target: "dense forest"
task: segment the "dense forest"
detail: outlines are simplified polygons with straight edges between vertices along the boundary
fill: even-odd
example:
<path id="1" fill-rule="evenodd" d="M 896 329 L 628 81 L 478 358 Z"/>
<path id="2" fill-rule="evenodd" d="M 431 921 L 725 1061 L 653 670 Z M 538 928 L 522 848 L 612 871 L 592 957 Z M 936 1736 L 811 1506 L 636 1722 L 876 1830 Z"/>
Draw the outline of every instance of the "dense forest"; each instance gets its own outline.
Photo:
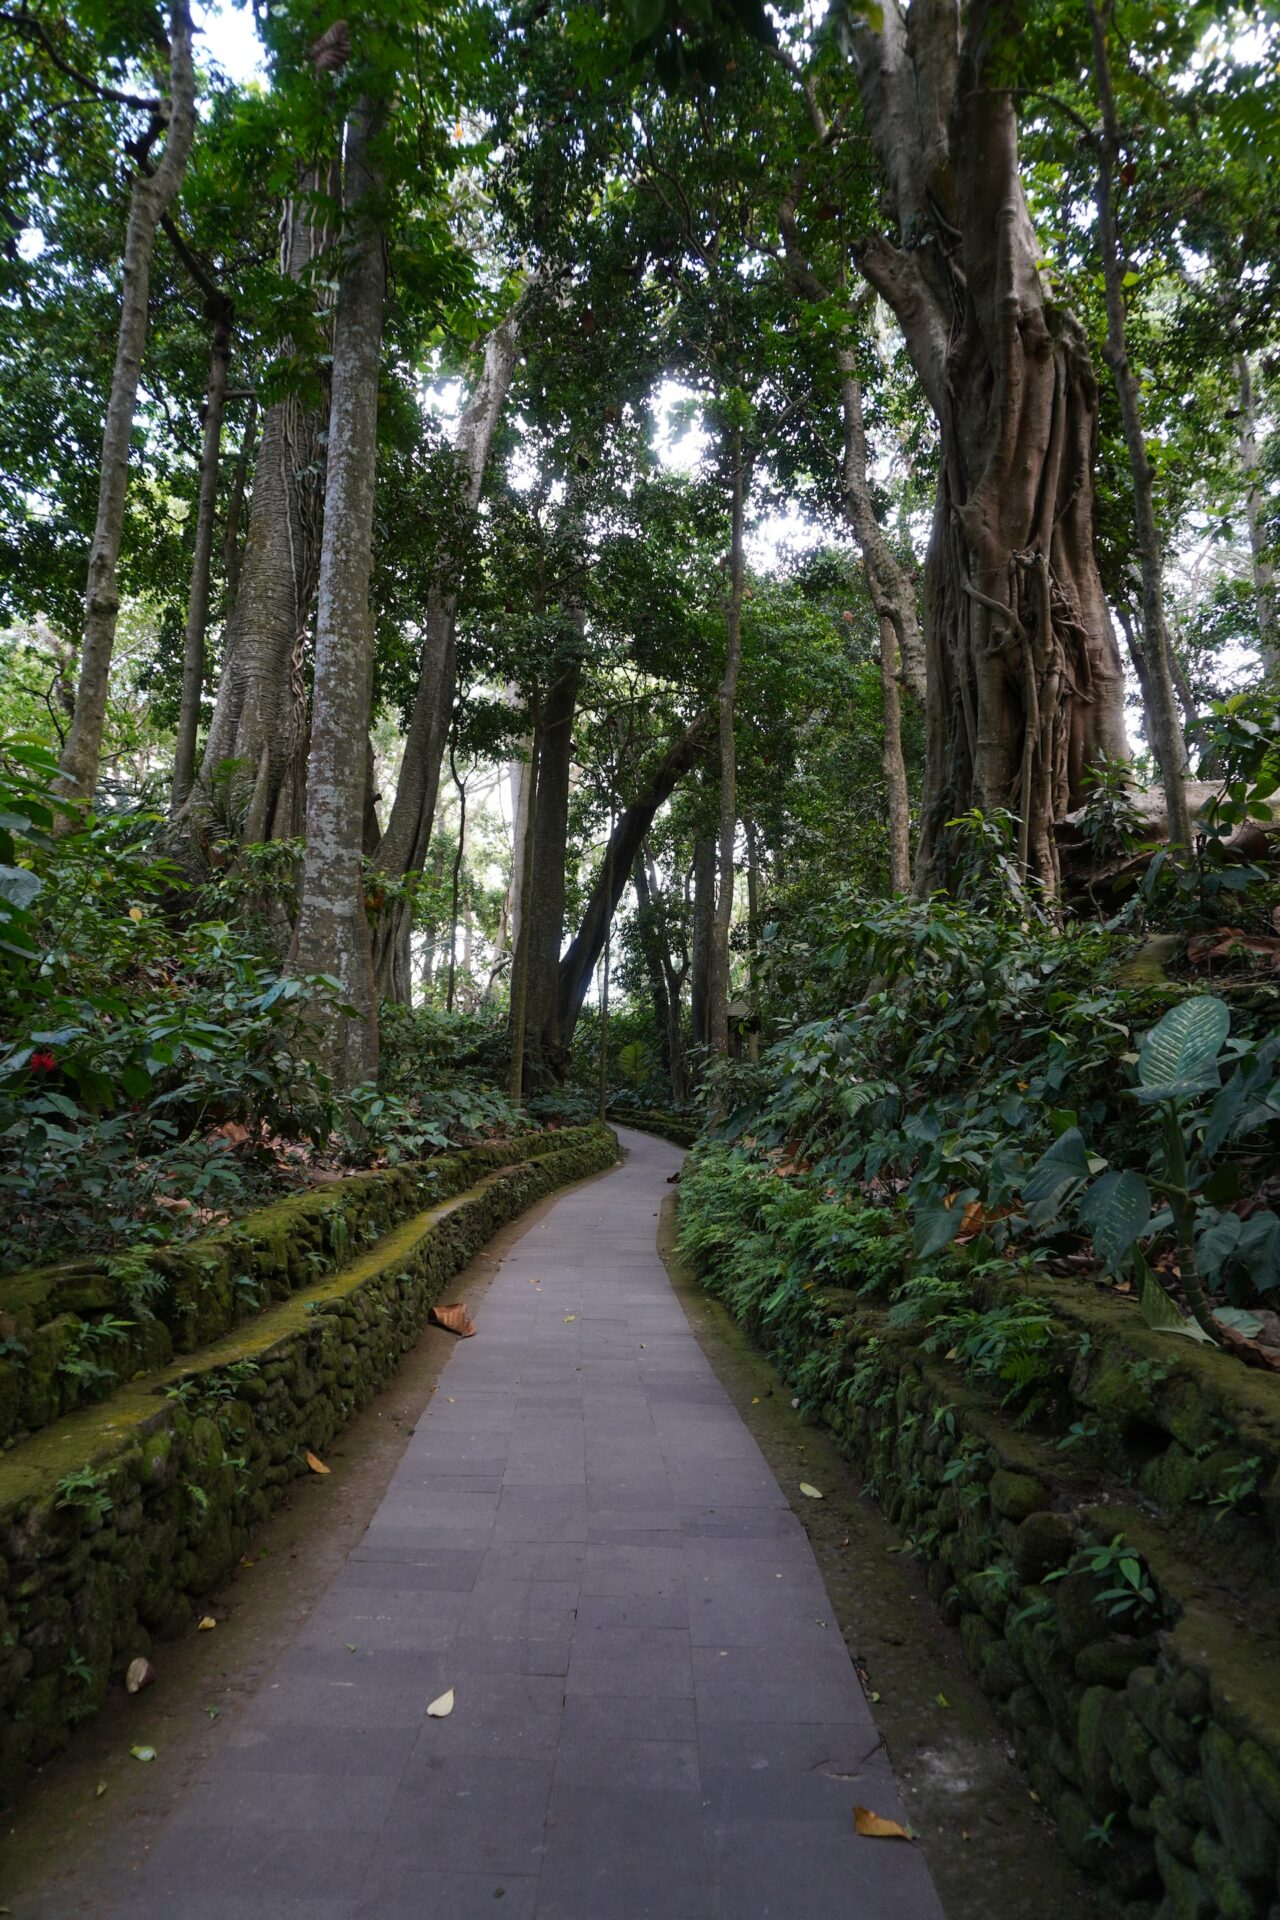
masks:
<path id="1" fill-rule="evenodd" d="M 1203 1322 L 1209 1297 L 1248 1312 L 1280 1279 L 1273 1194 L 1276 922 L 1269 797 L 1280 779 L 1275 549 L 1280 483 L 1272 23 L 1230 7 L 988 5 L 784 13 L 471 6 L 326 19 L 291 5 L 194 25 L 186 7 L 17 11 L 0 22 L 4 109 L 3 778 L 3 1261 L 21 1267 L 92 1245 L 130 1252 L 236 1214 L 273 1189 L 537 1118 L 663 1107 L 711 1123 L 737 1179 L 787 1156 L 809 1182 L 885 1202 L 928 1251 L 980 1230 L 1016 1254 L 1051 1225 L 1106 1266 L 1171 1290 Z M 1169 1070 L 1136 1049 L 1169 995 L 1185 1005 Z"/>
<path id="2" fill-rule="evenodd" d="M 277 1411 L 258 1357 L 162 1382 L 175 1451 L 99 1468 L 62 1439 L 154 1371 L 249 1323 L 420 1207 L 519 1158 L 522 1201 L 613 1159 L 598 1120 L 651 1129 L 692 1147 L 678 1183 L 683 1257 L 779 1362 L 802 1416 L 825 1419 L 926 1566 L 929 1590 L 1008 1709 L 1039 1797 L 1127 1915 L 1274 1915 L 1280 1766 L 1227 1683 L 1186 1678 L 1168 1649 L 1192 1588 L 1160 1572 L 1153 1514 L 1221 1585 L 1204 1605 L 1273 1631 L 1280 1322 L 1280 18 L 1227 0 L 844 0 L 793 8 L 750 0 L 370 0 L 341 12 L 294 0 L 193 14 L 189 0 L 20 0 L 0 11 L 0 1366 L 12 1611 L 0 1624 L 1 1794 L 239 1559 L 250 1530 L 411 1341 L 347 1314 L 340 1353 L 310 1409 Z M 264 1210 L 286 1200 L 324 1234 L 271 1249 Z M 287 1338 L 324 1344 L 339 1312 L 316 1299 Z M 116 1553 L 134 1601 L 85 1575 Z M 1219 1845 L 1246 1800 L 1261 1840 Z"/>

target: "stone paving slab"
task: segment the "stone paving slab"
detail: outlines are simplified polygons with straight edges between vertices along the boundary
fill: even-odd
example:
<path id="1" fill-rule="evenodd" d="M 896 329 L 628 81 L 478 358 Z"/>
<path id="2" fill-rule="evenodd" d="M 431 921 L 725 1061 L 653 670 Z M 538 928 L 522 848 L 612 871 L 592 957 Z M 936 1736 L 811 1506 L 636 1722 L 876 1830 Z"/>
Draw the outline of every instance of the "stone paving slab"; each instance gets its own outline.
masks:
<path id="1" fill-rule="evenodd" d="M 854 1801 L 901 1818 L 897 1790 L 802 1527 L 691 1335 L 655 1249 L 656 1215 L 680 1152 L 646 1136 L 626 1134 L 627 1162 L 613 1174 L 561 1197 L 509 1252 L 485 1299 L 477 1339 L 458 1344 L 368 1532 L 156 1841 L 116 1912 L 118 1920 L 476 1920 L 943 1920 L 919 1850 L 854 1834 Z M 452 1686 L 453 1714 L 428 1719 L 426 1704 Z"/>

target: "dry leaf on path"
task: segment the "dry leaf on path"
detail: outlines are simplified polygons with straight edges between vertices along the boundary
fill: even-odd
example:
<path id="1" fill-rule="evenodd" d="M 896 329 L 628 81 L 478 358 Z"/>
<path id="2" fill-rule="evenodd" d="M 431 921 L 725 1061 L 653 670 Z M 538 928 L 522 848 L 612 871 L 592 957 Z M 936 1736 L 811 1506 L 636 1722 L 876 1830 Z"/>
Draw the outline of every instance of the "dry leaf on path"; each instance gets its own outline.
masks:
<path id="1" fill-rule="evenodd" d="M 428 1716 L 440 1718 L 445 1717 L 452 1713 L 454 1705 L 454 1691 L 451 1687 L 448 1691 L 429 1704 L 426 1710 Z"/>
<path id="2" fill-rule="evenodd" d="M 213 1615 L 205 1615 L 200 1620 L 198 1624 L 197 1630 L 202 1632 L 214 1630 L 218 1623 Z"/>
<path id="3" fill-rule="evenodd" d="M 914 1836 L 910 1829 L 898 1822 L 881 1816 L 856 1804 L 853 1809 L 856 1832 L 863 1837 L 877 1837 L 913 1840 Z"/>
<path id="4" fill-rule="evenodd" d="M 156 1677 L 155 1670 L 148 1659 L 143 1656 L 138 1656 L 130 1664 L 126 1673 L 126 1690 L 130 1695 L 134 1695 L 153 1682 Z"/>
<path id="5" fill-rule="evenodd" d="M 477 1329 L 468 1315 L 465 1302 L 432 1307 L 428 1316 L 429 1322 L 462 1338 L 473 1337 Z"/>
<path id="6" fill-rule="evenodd" d="M 305 1450 L 304 1457 L 307 1465 L 312 1472 L 323 1475 L 329 1474 L 331 1470 L 326 1464 L 321 1461 L 315 1453 L 310 1450 Z"/>

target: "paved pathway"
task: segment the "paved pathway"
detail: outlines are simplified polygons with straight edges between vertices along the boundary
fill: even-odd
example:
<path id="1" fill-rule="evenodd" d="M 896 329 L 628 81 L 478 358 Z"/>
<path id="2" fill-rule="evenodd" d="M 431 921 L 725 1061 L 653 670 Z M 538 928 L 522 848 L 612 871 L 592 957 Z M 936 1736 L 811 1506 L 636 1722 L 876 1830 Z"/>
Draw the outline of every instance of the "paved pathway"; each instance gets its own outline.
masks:
<path id="1" fill-rule="evenodd" d="M 459 1344 L 364 1540 L 240 1717 L 190 1797 L 167 1823 L 117 1911 L 121 1920 L 659 1920 L 942 1920 L 919 1850 L 853 1833 L 853 1802 L 896 1814 L 897 1794 L 803 1530 L 697 1346 L 655 1251 L 656 1214 L 681 1155 L 649 1137 L 626 1134 L 629 1157 L 618 1172 L 567 1194 L 513 1247 L 485 1297 L 476 1339 Z M 452 1687 L 452 1716 L 427 1719 L 425 1706 Z"/>

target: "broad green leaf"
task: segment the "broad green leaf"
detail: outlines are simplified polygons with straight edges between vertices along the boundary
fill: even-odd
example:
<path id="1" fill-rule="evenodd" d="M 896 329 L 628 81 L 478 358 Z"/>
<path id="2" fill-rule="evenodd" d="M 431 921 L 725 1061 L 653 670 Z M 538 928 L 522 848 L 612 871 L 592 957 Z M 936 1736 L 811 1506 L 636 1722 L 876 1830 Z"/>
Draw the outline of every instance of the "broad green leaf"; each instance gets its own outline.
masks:
<path id="1" fill-rule="evenodd" d="M 1079 1127 L 1071 1127 L 1060 1135 L 1044 1153 L 1023 1184 L 1022 1195 L 1029 1219 L 1035 1227 L 1045 1226 L 1058 1217 L 1067 1195 L 1089 1177 L 1090 1166 Z"/>
<path id="2" fill-rule="evenodd" d="M 19 910 L 26 909 L 43 888 L 40 878 L 25 868 L 3 865 L 0 869 L 0 896 Z"/>
<path id="3" fill-rule="evenodd" d="M 1135 1242 L 1147 1232 L 1150 1220 L 1150 1195 L 1146 1181 L 1134 1171 L 1113 1171 L 1104 1175 L 1088 1193 L 1079 1213 L 1079 1223 L 1091 1231 L 1096 1250 L 1106 1265 L 1113 1270 L 1119 1266 Z"/>
<path id="4" fill-rule="evenodd" d="M 1201 1344 L 1216 1344 L 1194 1320 L 1184 1319 L 1176 1306 L 1163 1289 L 1144 1261 L 1142 1265 L 1139 1302 L 1143 1319 L 1152 1330 L 1181 1334 Z"/>
<path id="5" fill-rule="evenodd" d="M 1224 1003 L 1209 995 L 1182 1002 L 1170 1010 L 1141 1042 L 1138 1065 L 1139 1080 L 1143 1089 L 1171 1098 L 1183 1086 L 1197 1085 L 1202 1090 L 1230 1031 L 1230 1013 Z"/>
<path id="6" fill-rule="evenodd" d="M 1263 1328 L 1263 1323 L 1259 1317 L 1243 1309 L 1229 1307 L 1215 1308 L 1215 1318 L 1233 1331 L 1245 1338 L 1256 1339 Z"/>

